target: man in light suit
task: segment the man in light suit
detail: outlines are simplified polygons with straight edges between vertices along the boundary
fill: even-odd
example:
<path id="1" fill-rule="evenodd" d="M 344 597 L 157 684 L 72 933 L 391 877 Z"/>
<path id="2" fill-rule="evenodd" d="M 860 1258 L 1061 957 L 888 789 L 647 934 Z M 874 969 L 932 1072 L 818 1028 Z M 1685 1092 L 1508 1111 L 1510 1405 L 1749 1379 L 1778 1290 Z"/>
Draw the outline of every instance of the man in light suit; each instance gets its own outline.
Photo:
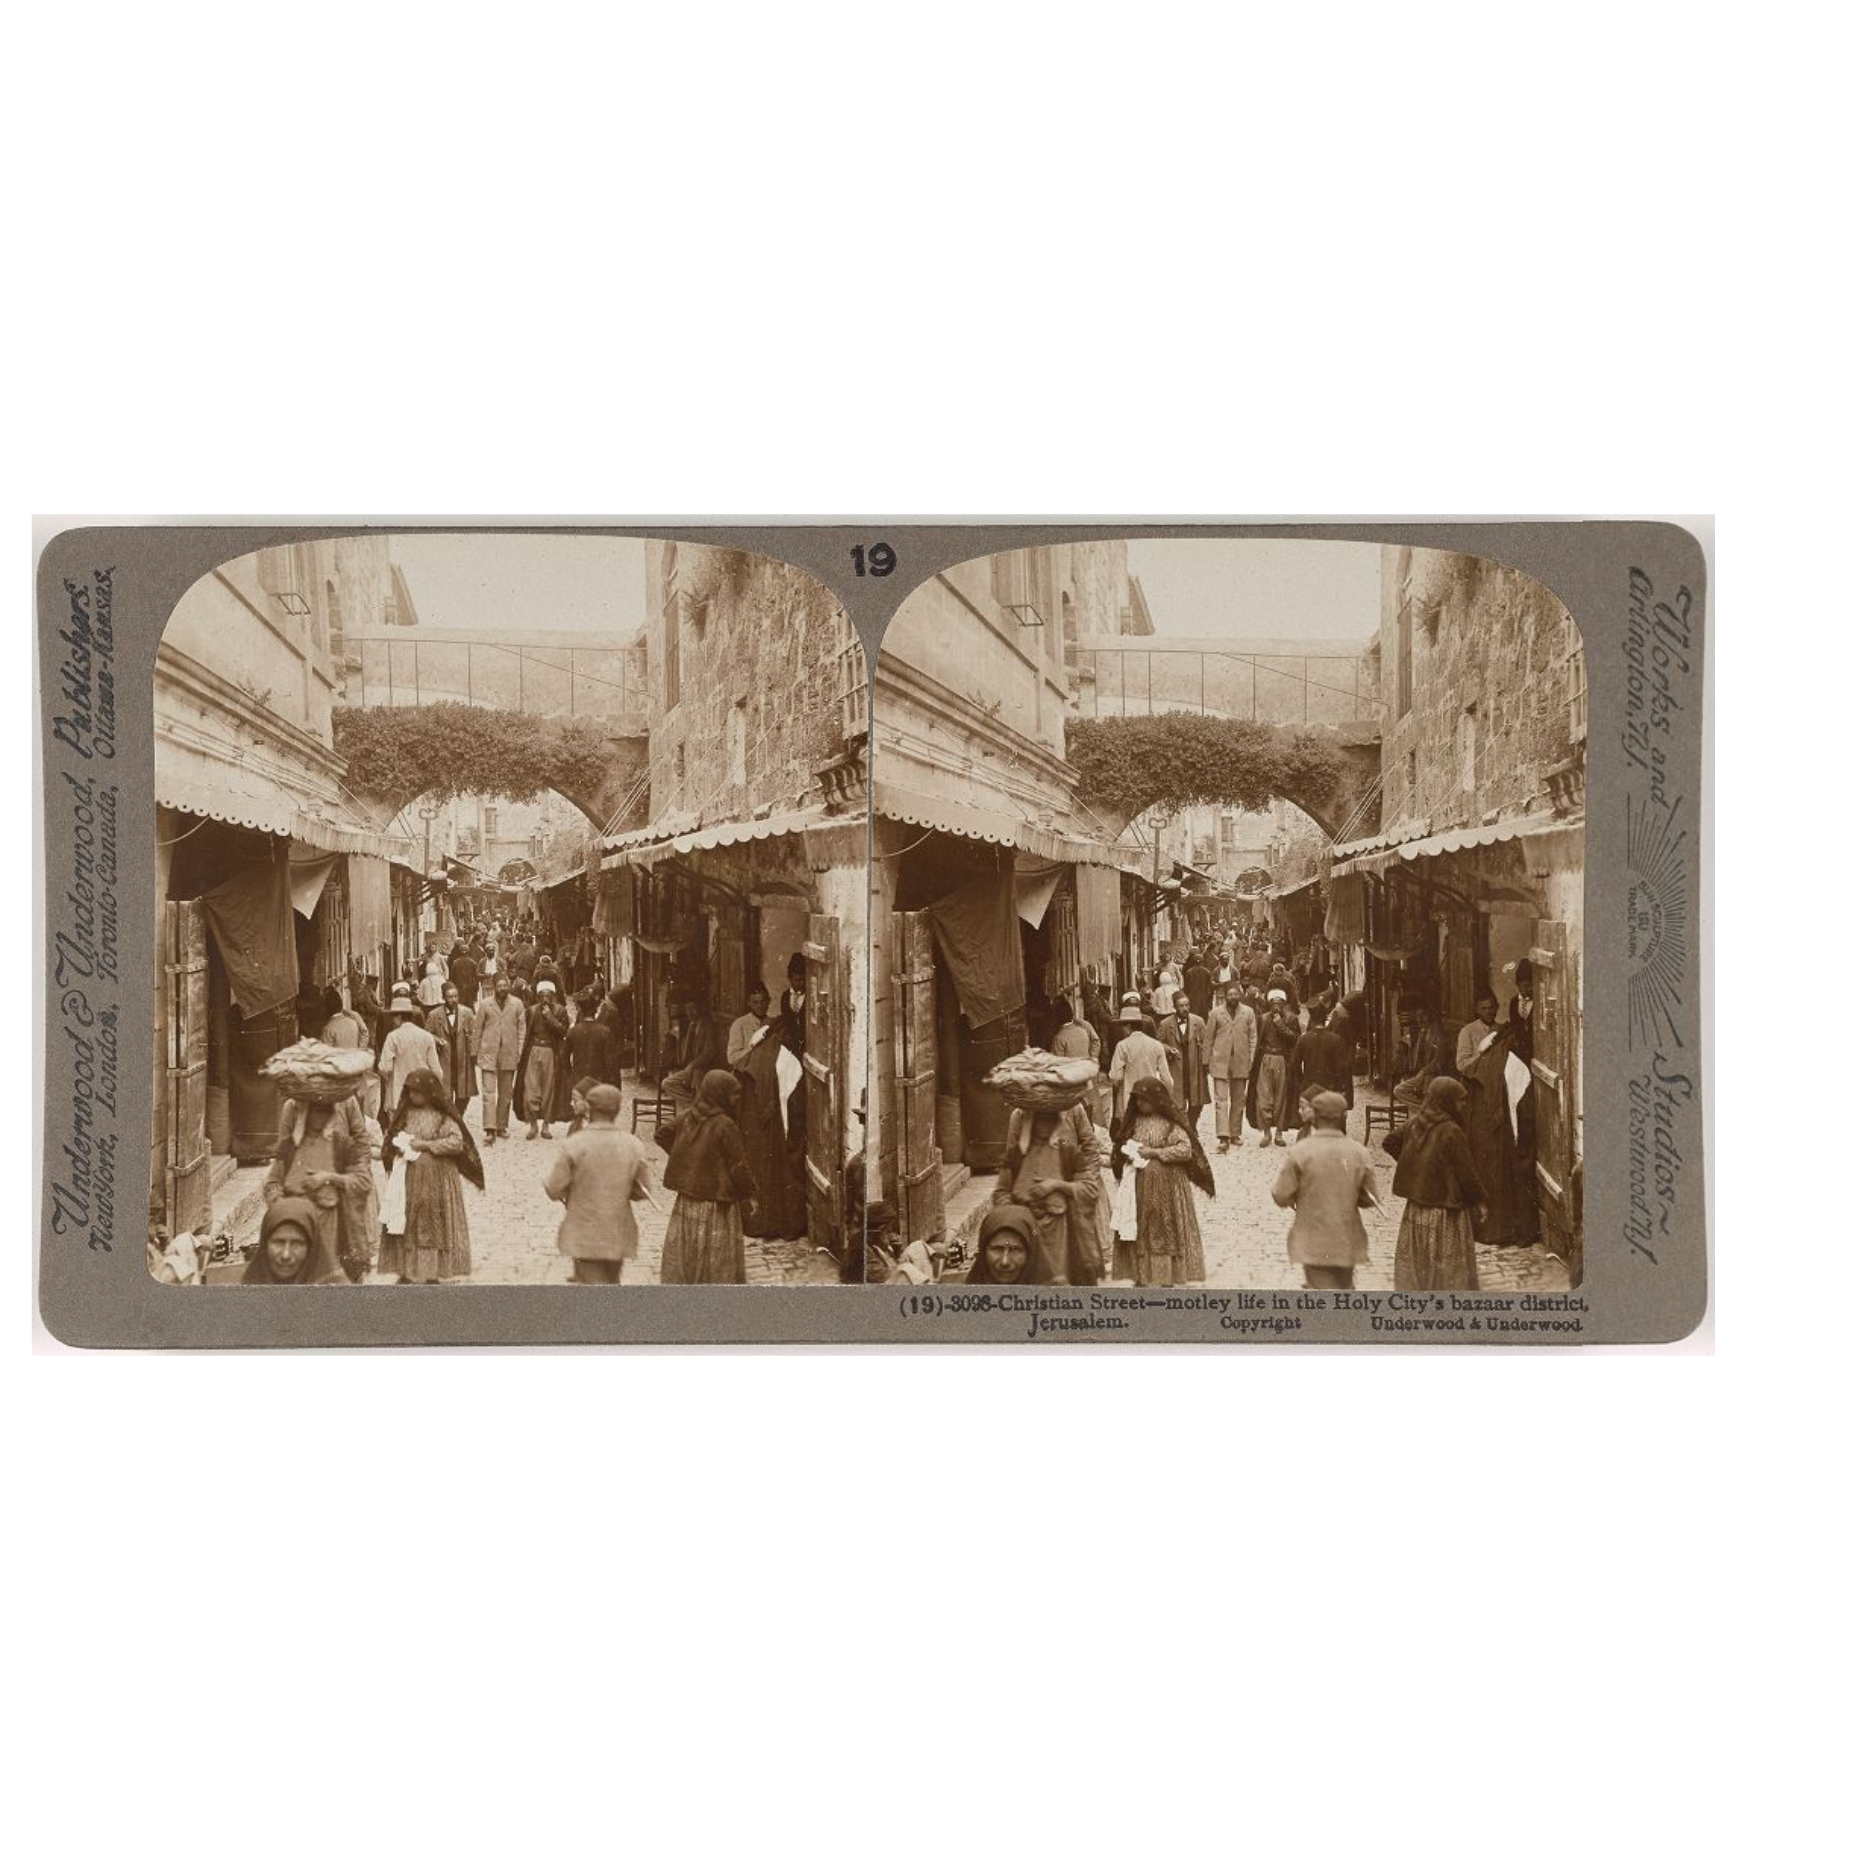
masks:
<path id="1" fill-rule="evenodd" d="M 491 995 L 482 995 L 472 1014 L 471 1045 L 480 1074 L 483 1129 L 489 1143 L 507 1135 L 515 1076 L 525 1041 L 527 1021 L 525 1004 L 511 990 L 509 977 L 502 973 L 495 977 Z"/>
<path id="2" fill-rule="evenodd" d="M 1173 994 L 1173 1011 L 1161 1019 L 1155 1034 L 1167 1052 L 1172 1073 L 1170 1087 L 1187 1112 L 1190 1125 L 1196 1128 L 1207 1100 L 1209 1037 L 1206 1022 L 1192 1010 L 1190 997 L 1184 989 Z"/>
<path id="3" fill-rule="evenodd" d="M 1247 1115 L 1248 1089 L 1251 1066 L 1257 1043 L 1257 1018 L 1250 1004 L 1246 1002 L 1242 984 L 1236 979 L 1228 983 L 1222 1003 L 1216 1007 L 1208 1027 L 1209 1068 L 1214 1090 L 1218 1146 L 1220 1153 L 1239 1143 Z"/>

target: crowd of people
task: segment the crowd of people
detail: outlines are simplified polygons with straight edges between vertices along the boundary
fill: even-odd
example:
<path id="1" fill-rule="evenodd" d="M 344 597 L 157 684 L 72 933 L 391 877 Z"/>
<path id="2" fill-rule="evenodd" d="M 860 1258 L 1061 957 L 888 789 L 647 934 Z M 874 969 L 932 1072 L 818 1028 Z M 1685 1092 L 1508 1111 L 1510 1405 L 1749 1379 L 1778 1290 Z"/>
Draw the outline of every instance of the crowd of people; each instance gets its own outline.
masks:
<path id="1" fill-rule="evenodd" d="M 1310 1289 L 1350 1289 L 1371 1255 L 1364 1213 L 1383 1204 L 1375 1157 L 1347 1132 L 1357 1093 L 1356 1003 L 1344 997 L 1322 940 L 1295 951 L 1267 933 L 1229 929 L 1161 963 L 1144 990 L 1130 991 L 1113 1011 L 1095 981 L 1080 982 L 1081 1009 L 1063 997 L 1046 1009 L 1041 1038 L 1059 1056 L 1096 1059 L 1100 1071 L 1079 1104 L 1052 1118 L 1013 1113 L 1005 1157 L 970 1265 L 949 1273 L 974 1283 L 1196 1285 L 1208 1278 L 1199 1207 L 1219 1197 L 1201 1125 L 1212 1109 L 1211 1142 L 1218 1155 L 1244 1147 L 1250 1130 L 1260 1150 L 1280 1149 L 1270 1199 L 1291 1214 L 1287 1251 Z M 1396 1161 L 1392 1192 L 1401 1202 L 1393 1279 L 1396 1290 L 1478 1289 L 1477 1242 L 1519 1243 L 1537 1236 L 1535 1182 L 1526 1178 L 1529 999 L 1521 992 L 1503 1023 L 1495 1000 L 1482 1000 L 1459 1039 L 1456 1075 L 1431 1069 L 1405 1092 L 1412 1116 L 1390 1128 L 1382 1146 Z"/>
<path id="2" fill-rule="evenodd" d="M 793 956 L 776 1013 L 765 987 L 754 987 L 720 1050 L 709 1007 L 692 995 L 680 1004 L 655 1078 L 656 1146 L 666 1155 L 658 1175 L 651 1152 L 621 1118 L 630 1006 L 627 988 L 608 990 L 586 950 L 561 960 L 542 947 L 531 919 L 496 918 L 445 941 L 433 936 L 379 997 L 376 978 L 354 969 L 347 996 L 334 987 L 299 1008 L 301 1026 L 335 1049 L 370 1053 L 360 1092 L 332 1104 L 284 1099 L 257 1246 L 244 1274 L 249 1283 L 360 1283 L 373 1274 L 404 1284 L 440 1284 L 469 1278 L 474 1266 L 465 1188 L 485 1190 L 482 1150 L 511 1139 L 516 1117 L 527 1141 L 563 1139 L 541 1178 L 544 1196 L 564 1207 L 556 1242 L 575 1283 L 616 1283 L 640 1250 L 636 1206 L 672 1194 L 659 1271 L 662 1283 L 745 1283 L 745 1237 L 795 1238 L 805 1231 L 804 956 Z"/>

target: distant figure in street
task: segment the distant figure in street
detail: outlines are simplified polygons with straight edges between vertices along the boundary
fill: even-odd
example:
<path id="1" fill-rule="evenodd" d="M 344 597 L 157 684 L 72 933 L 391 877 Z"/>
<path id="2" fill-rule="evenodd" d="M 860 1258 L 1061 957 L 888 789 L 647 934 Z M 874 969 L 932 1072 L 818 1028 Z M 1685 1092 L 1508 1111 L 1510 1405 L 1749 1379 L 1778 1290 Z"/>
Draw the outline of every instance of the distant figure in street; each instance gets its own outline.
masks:
<path id="1" fill-rule="evenodd" d="M 424 1069 L 441 1076 L 441 1057 L 433 1036 L 424 1024 L 422 1010 L 404 993 L 391 1000 L 390 1013 L 396 1022 L 385 1039 L 378 1060 L 378 1073 L 383 1081 L 383 1109 L 394 1110 L 399 1103 L 409 1075 L 413 1070 Z"/>
<path id="2" fill-rule="evenodd" d="M 1151 996 L 1151 1008 L 1157 1018 L 1166 1018 L 1173 1013 L 1174 997 L 1181 984 L 1180 969 L 1171 962 L 1166 962 L 1157 968 Z"/>
<path id="3" fill-rule="evenodd" d="M 743 1073 L 754 1046 L 763 1035 L 769 1023 L 770 996 L 763 984 L 755 984 L 747 995 L 746 1010 L 734 1020 L 727 1037 L 726 1060 L 728 1068 L 738 1073 Z"/>
<path id="4" fill-rule="evenodd" d="M 633 1203 L 649 1196 L 650 1154 L 634 1134 L 616 1126 L 623 1097 L 611 1084 L 592 1084 L 585 1098 L 588 1114 L 587 1124 L 567 1139 L 543 1182 L 547 1196 L 565 1207 L 557 1237 L 557 1250 L 573 1262 L 572 1283 L 617 1284 L 624 1264 L 637 1256 L 639 1243 Z"/>
<path id="5" fill-rule="evenodd" d="M 1266 991 L 1266 1005 L 1259 1020 L 1257 1045 L 1248 1091 L 1257 1115 L 1261 1148 L 1284 1144 L 1284 1128 L 1288 1126 L 1287 1097 L 1290 1091 L 1289 1062 L 1299 1037 L 1298 1019 L 1284 992 L 1274 987 Z"/>
<path id="6" fill-rule="evenodd" d="M 1052 1034 L 1049 1048 L 1055 1055 L 1083 1059 L 1096 1059 L 1100 1048 L 1100 1035 L 1087 1020 L 1078 1017 L 1067 995 L 1058 995 L 1052 1003 Z"/>
<path id="7" fill-rule="evenodd" d="M 1403 1130 L 1392 1131 L 1384 1146 L 1399 1156 L 1393 1184 L 1395 1194 L 1406 1201 L 1397 1238 L 1394 1278 L 1397 1291 L 1476 1290 L 1478 1283 L 1473 1217 L 1484 1218 L 1487 1191 L 1479 1177 L 1462 1123 L 1467 1099 L 1465 1090 L 1455 1078 L 1440 1075 L 1429 1082 L 1423 1107 Z"/>
<path id="8" fill-rule="evenodd" d="M 1134 1240 L 1117 1236 L 1114 1251 L 1114 1277 L 1140 1286 L 1167 1287 L 1204 1283 L 1207 1274 L 1199 1223 L 1191 1192 L 1196 1185 L 1211 1199 L 1214 1192 L 1213 1173 L 1191 1123 L 1164 1081 L 1146 1079 L 1136 1084 L 1112 1137 L 1112 1169 L 1118 1181 L 1132 1174 L 1135 1212 Z"/>
<path id="9" fill-rule="evenodd" d="M 416 996 L 424 1009 L 433 1009 L 442 1003 L 444 985 L 448 977 L 448 969 L 438 947 L 431 947 L 424 958 Z"/>
<path id="10" fill-rule="evenodd" d="M 606 1083 L 616 1083 L 619 1075 L 615 1034 L 610 1023 L 598 1015 L 599 994 L 587 987 L 577 1000 L 578 1016 L 567 1037 L 560 1067 L 573 1083 L 584 1076 Z"/>
<path id="11" fill-rule="evenodd" d="M 480 1077 L 482 1107 L 481 1120 L 487 1143 L 507 1136 L 515 1077 L 525 1045 L 527 1027 L 526 1008 L 511 988 L 506 974 L 496 974 L 490 993 L 483 994 L 475 1009 L 471 1031 L 471 1042 Z"/>
<path id="12" fill-rule="evenodd" d="M 1313 1289 L 1354 1289 L 1354 1266 L 1369 1262 L 1368 1241 L 1360 1210 L 1378 1205 L 1374 1163 L 1365 1149 L 1346 1134 L 1348 1103 L 1334 1091 L 1312 1088 L 1304 1097 L 1312 1119 L 1311 1133 L 1299 1139 L 1282 1160 L 1271 1191 L 1273 1202 L 1294 1212 L 1286 1246 L 1292 1262 L 1304 1267 L 1306 1285 Z"/>
<path id="13" fill-rule="evenodd" d="M 1462 1079 L 1470 1079 L 1478 1059 L 1484 1050 L 1499 1037 L 1498 1022 L 1498 1002 L 1491 993 L 1480 995 L 1475 1007 L 1475 1017 L 1459 1031 L 1456 1043 L 1455 1071 Z"/>
<path id="14" fill-rule="evenodd" d="M 440 1052 L 440 1075 L 453 1104 L 464 1113 L 475 1092 L 475 1066 L 471 1040 L 472 1014 L 463 1004 L 459 987 L 450 979 L 444 989 L 442 1005 L 428 1014 L 426 1024 Z"/>
<path id="15" fill-rule="evenodd" d="M 1155 1034 L 1153 1022 L 1143 1010 L 1138 994 L 1128 994 L 1116 1021 L 1125 1033 L 1114 1048 L 1109 1067 L 1116 1119 L 1120 1121 L 1133 1085 L 1150 1077 L 1166 1084 L 1172 1073 L 1167 1051 Z"/>
<path id="16" fill-rule="evenodd" d="M 1316 1085 L 1343 1096 L 1347 1108 L 1354 1108 L 1354 1053 L 1340 1028 L 1319 1018 L 1302 1034 L 1293 1050 L 1288 1076 L 1291 1087 Z"/>
<path id="17" fill-rule="evenodd" d="M 1515 991 L 1508 1009 L 1508 1028 L 1512 1047 L 1527 1064 L 1532 1059 L 1535 1018 L 1535 970 L 1532 962 L 1527 958 L 1518 961 L 1514 970 Z"/>
<path id="18" fill-rule="evenodd" d="M 1183 975 L 1183 989 L 1189 1000 L 1193 1014 L 1204 1021 L 1212 1011 L 1214 991 L 1214 973 L 1204 948 L 1197 948 L 1189 957 Z"/>
<path id="19" fill-rule="evenodd" d="M 461 1002 L 470 1010 L 477 999 L 480 979 L 479 963 L 468 943 L 457 941 L 448 964 L 449 975 L 455 985 Z"/>
<path id="20" fill-rule="evenodd" d="M 560 1050 L 570 1030 L 555 987 L 547 978 L 534 981 L 537 998 L 528 1015 L 525 1046 L 519 1067 L 518 1104 L 520 1114 L 528 1121 L 527 1140 L 536 1139 L 542 1127 L 546 1139 L 552 1139 L 552 1123 L 561 1117 L 558 1107 Z M 562 1119 L 568 1119 L 568 1082 Z"/>
<path id="21" fill-rule="evenodd" d="M 755 1197 L 757 1186 L 735 1118 L 741 1094 L 739 1080 L 722 1068 L 704 1073 L 694 1103 L 678 1120 L 657 1130 L 656 1141 L 669 1155 L 661 1180 L 676 1195 L 663 1246 L 660 1281 L 666 1284 L 742 1284 L 747 1282 L 741 1204 Z"/>
<path id="22" fill-rule="evenodd" d="M 438 1074 L 428 1070 L 412 1071 L 385 1134 L 382 1161 L 393 1177 L 400 1170 L 403 1180 L 399 1202 L 394 1188 L 385 1197 L 387 1215 L 379 1268 L 404 1284 L 433 1284 L 470 1275 L 471 1269 L 470 1235 L 461 1185 L 463 1177 L 484 1189 L 484 1169 L 470 1134 L 454 1109 Z"/>
<path id="23" fill-rule="evenodd" d="M 1215 1101 L 1218 1150 L 1222 1153 L 1240 1142 L 1248 1116 L 1251 1067 L 1256 1053 L 1258 1020 L 1252 1008 L 1246 1003 L 1243 988 L 1235 978 L 1226 985 L 1223 1001 L 1214 1011 L 1208 1033 L 1208 1065 Z"/>
<path id="24" fill-rule="evenodd" d="M 1189 993 L 1184 988 L 1175 994 L 1172 1013 L 1160 1021 L 1156 1034 L 1168 1055 L 1170 1069 L 1169 1084 L 1196 1129 L 1208 1099 L 1207 1092 L 1210 1039 L 1205 1021 L 1193 1010 Z"/>
<path id="25" fill-rule="evenodd" d="M 678 1025 L 671 1037 L 671 1065 L 663 1079 L 662 1088 L 671 1095 L 684 1097 L 695 1095 L 703 1078 L 718 1062 L 716 1030 L 706 1007 L 698 1001 L 688 1001 L 677 1006 Z"/>
<path id="26" fill-rule="evenodd" d="M 780 1000 L 779 1015 L 785 1029 L 785 1041 L 796 1055 L 802 1056 L 805 1050 L 808 963 L 804 953 L 794 952 L 787 961 L 787 983 Z"/>

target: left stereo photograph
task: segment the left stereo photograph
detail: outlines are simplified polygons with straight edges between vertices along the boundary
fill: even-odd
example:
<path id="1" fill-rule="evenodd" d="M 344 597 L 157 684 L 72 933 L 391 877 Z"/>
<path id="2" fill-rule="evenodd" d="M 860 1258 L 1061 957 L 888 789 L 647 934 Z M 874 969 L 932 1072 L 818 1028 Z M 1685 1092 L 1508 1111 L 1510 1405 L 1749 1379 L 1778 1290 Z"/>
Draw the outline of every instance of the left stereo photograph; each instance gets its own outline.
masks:
<path id="1" fill-rule="evenodd" d="M 166 624 L 154 675 L 155 932 L 148 1269 L 165 1284 L 833 1284 L 860 1281 L 867 1031 L 867 670 L 861 645 L 839 601 L 804 571 L 749 551 L 611 536 L 409 532 L 277 545 L 221 564 L 189 589 Z"/>

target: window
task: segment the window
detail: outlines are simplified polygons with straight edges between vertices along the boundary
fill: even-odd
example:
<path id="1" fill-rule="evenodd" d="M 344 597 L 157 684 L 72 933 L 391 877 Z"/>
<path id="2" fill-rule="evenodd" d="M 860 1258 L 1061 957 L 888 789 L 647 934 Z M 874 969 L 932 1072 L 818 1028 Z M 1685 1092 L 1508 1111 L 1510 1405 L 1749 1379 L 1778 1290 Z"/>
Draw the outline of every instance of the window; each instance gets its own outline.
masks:
<path id="1" fill-rule="evenodd" d="M 1566 645 L 1565 654 L 1566 686 L 1569 722 L 1569 736 L 1572 744 L 1584 743 L 1587 732 L 1587 676 L 1581 635 L 1573 619 L 1566 618 Z"/>
<path id="2" fill-rule="evenodd" d="M 679 705 L 681 698 L 681 608 L 678 573 L 678 546 L 671 542 L 664 545 L 662 559 L 663 691 L 664 708 L 671 709 Z"/>
<path id="3" fill-rule="evenodd" d="M 1470 793 L 1476 791 L 1477 704 L 1473 703 L 1463 710 L 1458 725 L 1458 753 L 1461 791 Z"/>
<path id="4" fill-rule="evenodd" d="M 1405 716 L 1412 710 L 1414 603 L 1404 588 L 1399 602 L 1396 623 L 1396 711 L 1398 716 Z"/>
<path id="5" fill-rule="evenodd" d="M 748 702 L 742 696 L 733 706 L 729 721 L 729 749 L 730 779 L 733 784 L 743 785 L 747 782 L 748 726 Z"/>
<path id="6" fill-rule="evenodd" d="M 1418 803 L 1418 764 L 1416 752 L 1411 750 L 1407 755 L 1406 774 L 1406 809 L 1409 815 L 1413 813 Z"/>

